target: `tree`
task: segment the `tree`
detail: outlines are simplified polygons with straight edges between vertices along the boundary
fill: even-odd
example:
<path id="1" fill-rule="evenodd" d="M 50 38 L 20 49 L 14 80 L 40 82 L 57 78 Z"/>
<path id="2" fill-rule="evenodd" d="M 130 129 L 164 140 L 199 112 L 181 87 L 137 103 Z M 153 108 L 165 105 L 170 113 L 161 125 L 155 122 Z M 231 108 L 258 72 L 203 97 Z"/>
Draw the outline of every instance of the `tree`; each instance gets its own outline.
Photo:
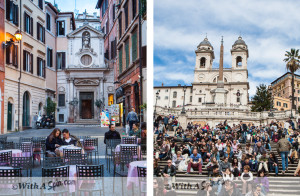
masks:
<path id="1" fill-rule="evenodd" d="M 56 103 L 54 101 L 53 102 L 49 96 L 47 99 L 47 103 L 45 107 L 44 105 L 44 110 L 45 110 L 48 116 L 53 113 L 55 113 L 56 109 Z"/>
<path id="2" fill-rule="evenodd" d="M 251 109 L 254 112 L 258 112 L 267 111 L 273 108 L 272 97 L 271 93 L 268 90 L 267 86 L 263 84 L 259 84 L 261 85 L 257 86 L 256 93 L 253 97 L 252 99 L 252 103 L 253 105 Z"/>
<path id="3" fill-rule="evenodd" d="M 291 83 L 292 89 L 292 98 L 291 100 L 292 104 L 292 109 L 296 109 L 295 103 L 294 92 L 294 73 L 300 68 L 300 64 L 299 57 L 300 59 L 299 53 L 299 49 L 295 50 L 297 49 L 292 48 L 290 52 L 288 51 L 287 50 L 285 56 L 287 57 L 283 60 L 288 63 L 286 65 L 287 70 L 289 70 L 292 74 L 292 79 Z"/>

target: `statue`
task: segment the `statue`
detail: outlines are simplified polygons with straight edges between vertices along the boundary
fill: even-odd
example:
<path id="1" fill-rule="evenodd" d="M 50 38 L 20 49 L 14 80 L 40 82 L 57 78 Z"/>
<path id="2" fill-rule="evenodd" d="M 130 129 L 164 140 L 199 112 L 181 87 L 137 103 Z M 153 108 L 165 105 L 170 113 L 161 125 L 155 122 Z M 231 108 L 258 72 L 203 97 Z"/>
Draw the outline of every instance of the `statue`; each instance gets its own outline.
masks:
<path id="1" fill-rule="evenodd" d="M 86 31 L 86 32 L 83 33 L 82 40 L 82 47 L 83 49 L 87 49 L 90 48 L 90 33 Z"/>

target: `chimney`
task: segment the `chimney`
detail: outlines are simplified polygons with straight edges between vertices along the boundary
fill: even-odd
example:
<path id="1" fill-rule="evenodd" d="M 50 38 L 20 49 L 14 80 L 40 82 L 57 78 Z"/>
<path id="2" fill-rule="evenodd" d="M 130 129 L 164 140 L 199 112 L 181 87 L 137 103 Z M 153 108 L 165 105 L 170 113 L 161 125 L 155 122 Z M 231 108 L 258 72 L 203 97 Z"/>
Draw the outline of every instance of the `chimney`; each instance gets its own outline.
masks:
<path id="1" fill-rule="evenodd" d="M 164 86 L 164 83 L 162 83 L 162 86 Z"/>

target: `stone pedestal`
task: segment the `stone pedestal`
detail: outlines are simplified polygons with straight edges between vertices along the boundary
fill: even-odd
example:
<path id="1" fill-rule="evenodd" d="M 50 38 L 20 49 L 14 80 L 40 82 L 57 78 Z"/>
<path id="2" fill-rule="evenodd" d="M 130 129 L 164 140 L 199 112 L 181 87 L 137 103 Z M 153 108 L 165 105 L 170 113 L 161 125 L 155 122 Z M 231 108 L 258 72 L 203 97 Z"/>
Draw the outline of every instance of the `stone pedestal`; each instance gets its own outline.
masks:
<path id="1" fill-rule="evenodd" d="M 180 127 L 181 125 L 183 129 L 186 129 L 188 121 L 187 123 L 187 115 L 185 114 L 180 114 L 178 118 L 178 122 L 180 123 Z"/>

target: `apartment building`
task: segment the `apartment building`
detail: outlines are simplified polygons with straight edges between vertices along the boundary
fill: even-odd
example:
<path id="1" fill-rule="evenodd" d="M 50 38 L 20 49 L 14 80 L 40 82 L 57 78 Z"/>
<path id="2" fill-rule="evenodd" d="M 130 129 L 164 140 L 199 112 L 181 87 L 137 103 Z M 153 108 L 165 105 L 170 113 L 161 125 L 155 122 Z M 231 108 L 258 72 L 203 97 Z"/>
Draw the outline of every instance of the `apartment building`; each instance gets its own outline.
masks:
<path id="1" fill-rule="evenodd" d="M 22 40 L 17 43 L 10 44 L 5 50 L 5 78 L 4 101 L 4 132 L 18 130 L 23 130 L 34 126 L 34 123 L 38 113 L 42 111 L 45 104 L 46 96 L 46 73 L 45 68 L 46 56 L 45 33 L 45 29 L 44 27 L 46 23 L 44 0 L 23 0 L 21 5 L 19 0 L 6 0 L 5 3 L 6 12 L 5 23 L 5 40 L 14 39 L 14 34 L 19 30 L 22 34 Z"/>
<path id="2" fill-rule="evenodd" d="M 5 70 L 5 58 L 4 53 L 5 51 L 3 47 L 1 45 L 0 50 L 0 130 L 2 135 L 4 132 L 4 100 L 3 102 L 4 88 Z M 5 40 L 5 5 L 4 0 L 0 0 L 0 40 Z"/>

